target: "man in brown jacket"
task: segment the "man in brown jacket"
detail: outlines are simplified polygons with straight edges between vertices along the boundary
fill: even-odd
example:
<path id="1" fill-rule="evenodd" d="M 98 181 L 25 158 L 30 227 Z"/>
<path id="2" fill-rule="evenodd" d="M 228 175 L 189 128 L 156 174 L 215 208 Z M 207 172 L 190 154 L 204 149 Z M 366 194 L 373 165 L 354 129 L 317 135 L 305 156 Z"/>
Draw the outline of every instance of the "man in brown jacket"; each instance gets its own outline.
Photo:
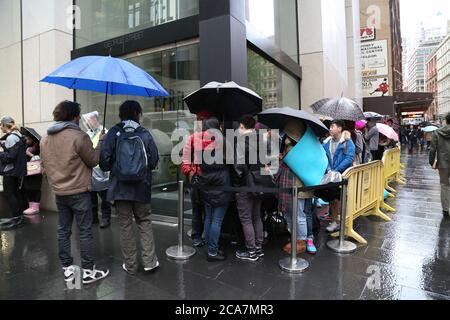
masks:
<path id="1" fill-rule="evenodd" d="M 55 124 L 48 129 L 48 136 L 41 141 L 41 152 L 42 166 L 45 174 L 56 195 L 56 202 L 59 213 L 58 242 L 59 248 L 59 256 L 64 272 L 65 281 L 72 283 L 76 281 L 75 276 L 76 268 L 73 264 L 73 259 L 71 255 L 70 239 L 73 220 L 75 216 L 79 232 L 81 261 L 83 270 L 83 284 L 88 284 L 104 278 L 109 274 L 109 270 L 100 270 L 95 268 L 93 254 L 92 217 L 92 208 L 90 192 L 92 168 L 98 165 L 101 145 L 103 140 L 103 133 L 100 137 L 98 147 L 94 149 L 90 137 L 79 128 L 80 112 L 80 105 L 74 102 L 64 101 L 56 106 L 53 113 Z"/>

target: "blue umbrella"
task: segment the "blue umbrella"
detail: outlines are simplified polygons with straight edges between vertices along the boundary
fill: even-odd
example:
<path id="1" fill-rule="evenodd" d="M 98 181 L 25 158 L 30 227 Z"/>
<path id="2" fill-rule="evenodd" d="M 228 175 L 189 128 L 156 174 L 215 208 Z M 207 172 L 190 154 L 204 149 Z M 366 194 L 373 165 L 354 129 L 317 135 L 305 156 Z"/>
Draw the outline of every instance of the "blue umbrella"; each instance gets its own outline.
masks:
<path id="1" fill-rule="evenodd" d="M 424 128 L 421 130 L 427 133 L 433 132 L 439 129 L 438 127 L 434 126 L 428 126 Z"/>
<path id="2" fill-rule="evenodd" d="M 108 94 L 113 95 L 126 95 L 150 97 L 164 96 L 168 96 L 167 92 L 156 80 L 143 70 L 127 61 L 109 56 L 86 56 L 74 60 L 60 67 L 40 81 L 60 85 L 72 89 L 84 90 L 105 93 L 104 124 L 106 119 L 106 110 Z"/>

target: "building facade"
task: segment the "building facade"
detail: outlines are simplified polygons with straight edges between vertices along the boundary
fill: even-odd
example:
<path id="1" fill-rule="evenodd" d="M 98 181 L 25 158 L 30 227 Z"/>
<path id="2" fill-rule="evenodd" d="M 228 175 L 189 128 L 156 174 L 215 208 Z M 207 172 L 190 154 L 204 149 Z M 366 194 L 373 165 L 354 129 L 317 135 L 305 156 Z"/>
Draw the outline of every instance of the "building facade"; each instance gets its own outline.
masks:
<path id="1" fill-rule="evenodd" d="M 408 88 L 409 92 L 426 92 L 426 63 L 430 55 L 439 45 L 443 38 L 441 37 L 436 37 L 422 42 L 414 51 L 408 63 L 409 70 L 408 73 Z"/>
<path id="2" fill-rule="evenodd" d="M 366 97 L 381 95 L 381 93 L 373 93 L 381 83 L 387 82 L 389 86 L 389 92 L 385 95 L 392 96 L 394 91 L 402 91 L 403 87 L 402 58 L 402 41 L 400 25 L 400 8 L 398 0 L 360 0 L 361 40 L 361 58 L 362 68 L 363 96 Z"/>
<path id="3" fill-rule="evenodd" d="M 159 166 L 153 173 L 154 186 L 152 208 L 160 216 L 176 216 L 177 206 L 176 181 L 181 178 L 180 168 L 171 161 L 171 152 L 176 141 L 172 141 L 172 134 L 177 127 L 193 131 L 195 116 L 190 113 L 183 100 L 185 96 L 211 81 L 234 81 L 241 85 L 250 87 L 263 97 L 264 107 L 283 106 L 308 109 L 309 105 L 322 98 L 344 95 L 361 101 L 361 75 L 359 57 L 359 0 L 95 0 L 20 0 L 0 0 L 0 60 L 8 63 L 1 64 L 0 81 L 1 113 L 13 115 L 22 124 L 36 128 L 43 136 L 52 119 L 52 110 L 57 103 L 65 99 L 74 99 L 82 104 L 83 112 L 98 111 L 103 116 L 104 94 L 85 91 L 72 91 L 56 86 L 39 82 L 45 75 L 72 59 L 88 55 L 110 55 L 125 59 L 144 69 L 165 87 L 170 95 L 166 98 L 147 98 L 120 96 L 109 96 L 106 117 L 106 128 L 118 123 L 118 106 L 126 99 L 138 99 L 144 110 L 142 125 L 150 130 L 157 144 L 161 160 Z M 44 209 L 55 209 L 52 193 L 44 182 Z"/>
<path id="4" fill-rule="evenodd" d="M 437 93 L 438 95 L 437 68 L 437 50 L 435 50 L 429 57 L 426 63 L 426 92 L 433 93 L 434 97 L 434 101 L 433 101 L 425 115 L 426 120 L 436 120 L 438 115 L 438 100 Z"/>
<path id="5" fill-rule="evenodd" d="M 437 64 L 437 99 L 439 115 L 442 119 L 446 117 L 444 116 L 450 112 L 450 34 L 442 41 L 437 50 L 436 56 Z"/>

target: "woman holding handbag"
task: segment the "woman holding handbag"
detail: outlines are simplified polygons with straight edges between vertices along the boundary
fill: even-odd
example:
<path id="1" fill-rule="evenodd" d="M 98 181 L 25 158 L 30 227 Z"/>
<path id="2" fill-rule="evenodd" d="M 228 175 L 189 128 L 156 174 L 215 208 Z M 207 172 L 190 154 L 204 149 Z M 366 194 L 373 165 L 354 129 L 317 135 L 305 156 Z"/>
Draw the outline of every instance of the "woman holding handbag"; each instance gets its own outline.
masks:
<path id="1" fill-rule="evenodd" d="M 3 175 L 3 179 L 4 193 L 12 213 L 13 218 L 4 224 L 2 224 L 2 229 L 10 229 L 18 227 L 23 224 L 23 213 L 25 205 L 22 192 L 23 184 L 23 178 L 27 175 L 26 154 L 26 146 L 19 128 L 12 117 L 6 116 L 0 120 L 2 133 L 6 134 L 2 138 L 2 144 L 3 152 L 0 152 L 1 175 Z"/>
<path id="2" fill-rule="evenodd" d="M 40 157 L 40 137 L 34 129 L 25 127 L 21 130 L 27 146 L 26 152 L 27 160 L 27 175 L 24 179 L 24 195 L 29 207 L 24 211 L 24 215 L 34 215 L 39 213 L 41 196 L 42 175 Z"/>

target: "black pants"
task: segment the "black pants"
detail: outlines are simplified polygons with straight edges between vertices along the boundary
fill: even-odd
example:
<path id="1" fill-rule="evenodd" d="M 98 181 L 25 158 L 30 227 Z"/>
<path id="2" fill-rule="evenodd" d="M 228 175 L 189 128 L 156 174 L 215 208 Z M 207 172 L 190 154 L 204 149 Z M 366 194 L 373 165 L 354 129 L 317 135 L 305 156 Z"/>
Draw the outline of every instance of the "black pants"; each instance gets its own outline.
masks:
<path id="1" fill-rule="evenodd" d="M 62 267 L 67 267 L 73 264 L 73 258 L 71 254 L 71 243 L 72 227 L 74 216 L 76 221 L 79 233 L 79 239 L 82 268 L 91 270 L 94 265 L 93 250 L 92 219 L 90 195 L 86 192 L 81 194 L 66 196 L 56 196 L 56 202 L 59 215 L 58 238 L 59 256 Z"/>
<path id="2" fill-rule="evenodd" d="M 106 200 L 107 198 L 107 190 L 102 190 L 104 191 L 96 192 L 91 192 L 92 211 L 93 219 L 94 222 L 98 222 L 98 198 L 100 195 L 101 203 L 101 207 L 102 219 L 109 222 L 111 218 L 111 204 Z"/>
<path id="3" fill-rule="evenodd" d="M 373 161 L 382 160 L 383 153 L 378 150 L 371 150 L 372 160 Z"/>
<path id="4" fill-rule="evenodd" d="M 28 176 L 24 178 L 24 188 L 25 200 L 29 202 L 33 202 L 40 203 L 41 199 L 41 191 L 42 179 L 42 175 L 35 175 L 31 176 Z"/>
<path id="5" fill-rule="evenodd" d="M 191 189 L 190 194 L 191 198 L 192 212 L 192 223 L 191 240 L 201 240 L 203 232 L 204 226 L 204 204 L 201 199 L 199 190 Z"/>
<path id="6" fill-rule="evenodd" d="M 12 217 L 18 217 L 23 215 L 23 211 L 27 208 L 25 202 L 22 191 L 23 179 L 22 177 L 3 176 L 4 193 L 7 201 L 10 208 L 12 212 Z"/>

